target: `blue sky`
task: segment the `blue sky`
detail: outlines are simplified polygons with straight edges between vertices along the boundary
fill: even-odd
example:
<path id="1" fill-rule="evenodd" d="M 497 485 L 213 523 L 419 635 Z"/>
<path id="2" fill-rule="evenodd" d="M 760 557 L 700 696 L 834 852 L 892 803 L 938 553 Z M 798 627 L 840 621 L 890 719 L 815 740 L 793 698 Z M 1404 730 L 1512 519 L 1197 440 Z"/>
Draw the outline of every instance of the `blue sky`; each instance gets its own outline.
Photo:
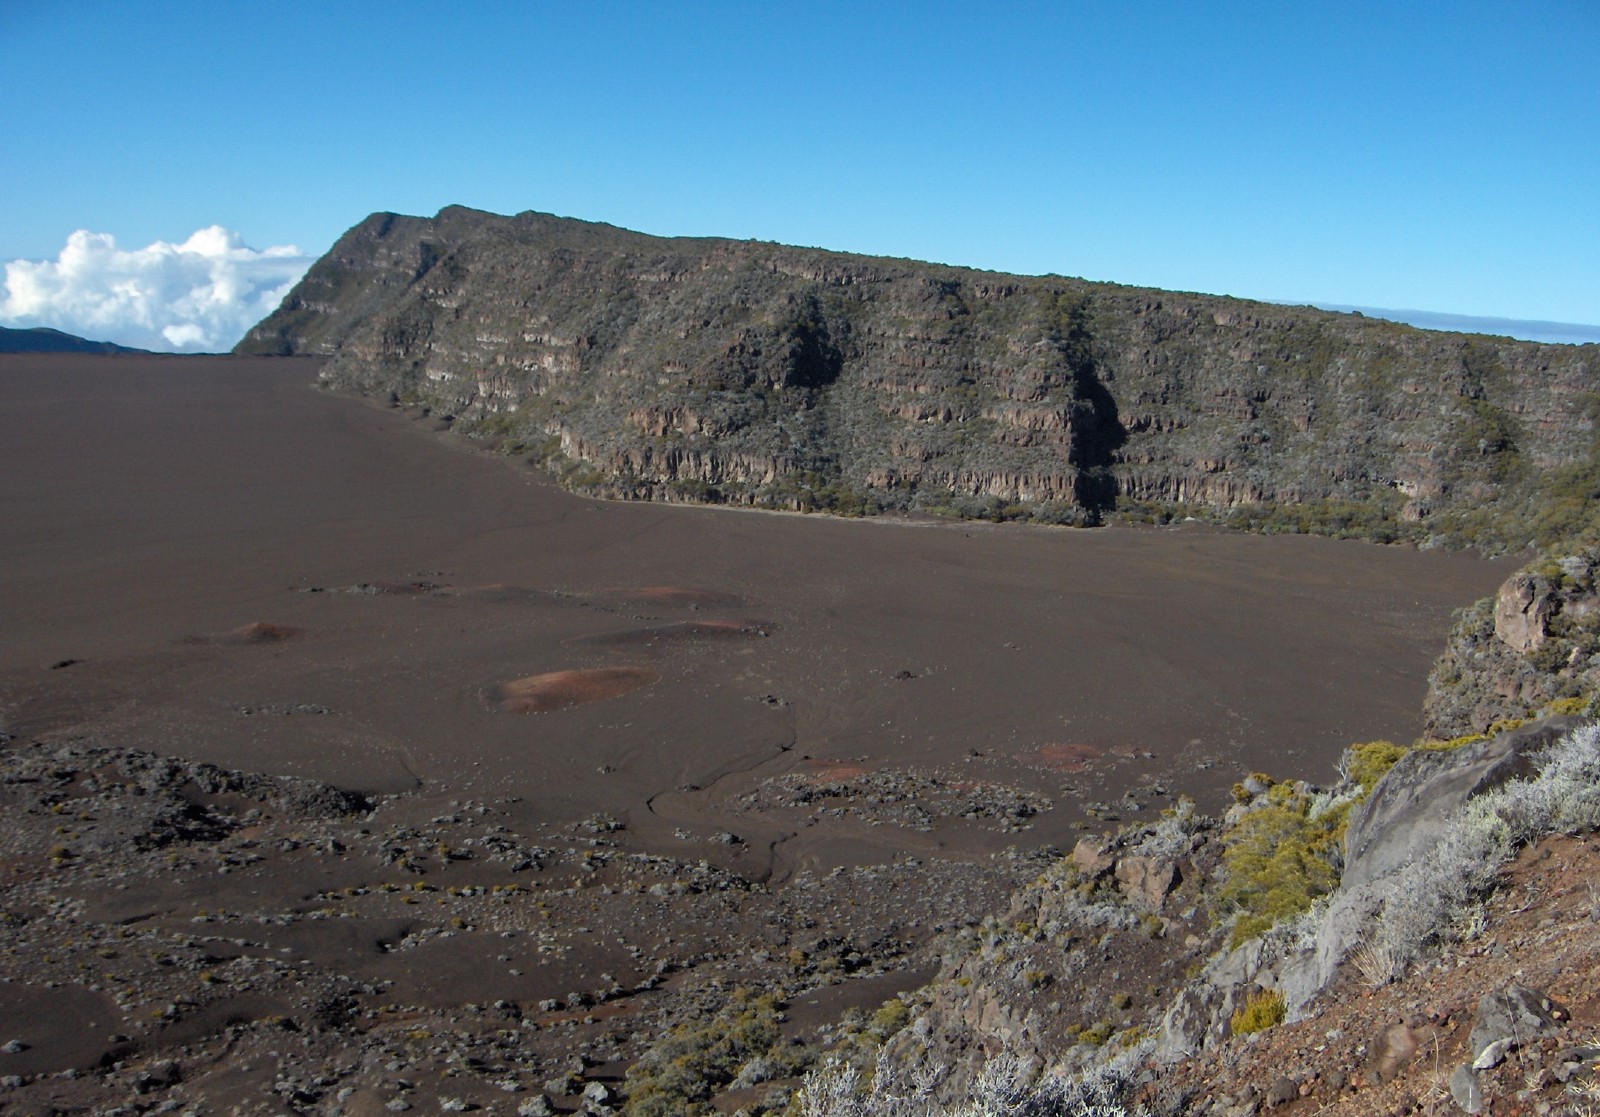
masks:
<path id="1" fill-rule="evenodd" d="M 369 211 L 431 213 L 453 202 L 506 213 L 532 208 L 664 234 L 720 235 L 1266 299 L 1600 325 L 1600 6 L 1589 0 L 1506 3 L 774 3 L 88 3 L 69 0 L 0 0 L 0 258 L 54 261 L 77 229 L 112 236 L 119 252 L 179 244 L 212 225 L 229 234 L 240 276 L 257 265 L 242 250 L 292 247 L 314 257 Z"/>

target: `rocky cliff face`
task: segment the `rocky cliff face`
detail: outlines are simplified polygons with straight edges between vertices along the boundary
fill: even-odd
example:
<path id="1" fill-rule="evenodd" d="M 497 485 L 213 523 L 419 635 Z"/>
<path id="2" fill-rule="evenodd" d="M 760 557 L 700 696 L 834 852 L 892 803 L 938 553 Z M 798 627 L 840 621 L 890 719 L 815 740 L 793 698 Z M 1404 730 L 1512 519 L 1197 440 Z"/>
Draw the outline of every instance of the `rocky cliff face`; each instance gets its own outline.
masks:
<path id="1" fill-rule="evenodd" d="M 534 213 L 507 218 L 451 207 L 430 220 L 379 213 L 356 225 L 239 347 L 242 352 L 331 354 L 323 376 L 331 387 L 389 396 L 527 454 L 575 487 L 631 498 L 708 500 L 849 511 L 940 506 L 967 513 L 1085 522 L 1112 510 L 1224 514 L 1231 510 L 1257 524 L 1389 538 L 1440 535 L 1516 545 L 1550 524 L 1549 493 L 1582 486 L 1594 457 L 1600 346 L 1553 346 L 1430 332 L 1349 315 L 1049 277 L 1023 277 L 751 242 L 660 238 Z"/>

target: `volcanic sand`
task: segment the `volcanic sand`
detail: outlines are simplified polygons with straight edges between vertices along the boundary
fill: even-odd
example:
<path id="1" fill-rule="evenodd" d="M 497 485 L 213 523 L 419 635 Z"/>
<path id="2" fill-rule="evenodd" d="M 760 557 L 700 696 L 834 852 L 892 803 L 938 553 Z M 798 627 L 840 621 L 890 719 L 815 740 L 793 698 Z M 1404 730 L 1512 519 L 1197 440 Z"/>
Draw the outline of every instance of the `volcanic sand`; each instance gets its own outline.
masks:
<path id="1" fill-rule="evenodd" d="M 1007 525 L 859 521 L 588 500 L 562 493 L 528 470 L 382 407 L 313 390 L 314 360 L 50 355 L 0 357 L 0 523 L 0 729 L 15 735 L 128 745 L 248 770 L 313 777 L 362 792 L 507 801 L 531 821 L 563 824 L 601 812 L 624 822 L 629 844 L 682 849 L 681 834 L 734 830 L 744 839 L 706 854 L 752 877 L 781 881 L 797 870 L 909 854 L 981 859 L 1006 846 L 1070 845 L 1088 810 L 1134 817 L 1181 790 L 1216 808 L 1243 771 L 1324 779 L 1347 743 L 1415 735 L 1426 676 L 1456 609 L 1493 590 L 1510 568 L 1467 557 L 1298 537 L 1252 537 L 1196 527 L 1078 531 Z M 940 818 L 928 831 L 878 824 L 847 811 L 751 810 L 753 793 L 784 776 L 912 773 L 925 783 L 1013 787 L 1053 802 L 1021 831 L 977 818 Z M 538 713 L 508 713 L 499 702 L 520 695 Z"/>

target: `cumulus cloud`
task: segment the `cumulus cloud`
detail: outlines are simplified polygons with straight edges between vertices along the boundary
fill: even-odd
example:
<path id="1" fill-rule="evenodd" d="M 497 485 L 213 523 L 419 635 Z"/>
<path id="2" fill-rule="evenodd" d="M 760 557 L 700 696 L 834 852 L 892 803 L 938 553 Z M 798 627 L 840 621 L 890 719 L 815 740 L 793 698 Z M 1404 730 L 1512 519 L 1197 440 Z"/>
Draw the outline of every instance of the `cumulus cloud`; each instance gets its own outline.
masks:
<path id="1" fill-rule="evenodd" d="M 81 230 L 71 234 L 55 261 L 12 260 L 5 265 L 4 289 L 0 294 L 0 324 L 25 327 L 47 326 L 89 338 L 162 351 L 200 352 L 229 350 L 250 327 L 273 310 L 314 260 L 292 245 L 256 250 L 245 245 L 239 234 L 215 225 L 197 231 L 180 245 L 158 241 L 142 249 L 119 249 L 112 235 Z"/>

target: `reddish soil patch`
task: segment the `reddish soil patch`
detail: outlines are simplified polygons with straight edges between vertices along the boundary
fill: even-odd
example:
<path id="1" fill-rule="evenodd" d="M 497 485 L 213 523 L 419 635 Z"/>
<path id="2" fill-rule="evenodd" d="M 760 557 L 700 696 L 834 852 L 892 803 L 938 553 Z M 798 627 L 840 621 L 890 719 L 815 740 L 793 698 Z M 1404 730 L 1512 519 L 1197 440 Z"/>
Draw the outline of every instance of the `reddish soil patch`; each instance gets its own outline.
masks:
<path id="1" fill-rule="evenodd" d="M 555 671 L 515 680 L 495 687 L 489 697 L 504 711 L 514 713 L 542 713 L 617 697 L 660 680 L 657 673 L 643 668 L 619 667 Z"/>
<path id="2" fill-rule="evenodd" d="M 803 764 L 808 771 L 802 773 L 813 783 L 823 783 L 855 779 L 868 775 L 871 770 L 858 762 L 840 759 L 814 758 L 807 758 Z"/>
<path id="3" fill-rule="evenodd" d="M 1055 772 L 1080 773 L 1088 769 L 1090 762 L 1103 756 L 1103 751 L 1091 745 L 1080 743 L 1050 743 L 1033 752 L 1023 754 L 1021 758 L 1031 766 Z"/>
<path id="4" fill-rule="evenodd" d="M 252 622 L 232 630 L 218 640 L 219 643 L 236 644 L 262 644 L 279 643 L 296 638 L 303 633 L 302 629 L 284 625 L 266 622 Z"/>

